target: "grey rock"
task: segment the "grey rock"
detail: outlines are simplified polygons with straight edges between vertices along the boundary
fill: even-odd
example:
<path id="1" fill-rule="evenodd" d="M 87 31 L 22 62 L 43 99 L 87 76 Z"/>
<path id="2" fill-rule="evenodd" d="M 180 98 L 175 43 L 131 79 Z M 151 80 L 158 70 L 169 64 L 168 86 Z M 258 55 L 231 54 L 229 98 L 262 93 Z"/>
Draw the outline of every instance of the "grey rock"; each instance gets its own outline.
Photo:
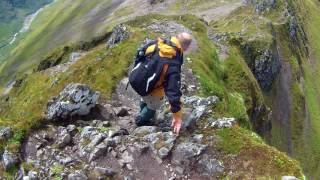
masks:
<path id="1" fill-rule="evenodd" d="M 143 139 L 148 142 L 151 149 L 154 153 L 155 154 L 159 156 L 160 160 L 166 157 L 171 152 L 173 148 L 177 137 L 176 136 L 176 135 L 171 132 L 157 132 L 159 133 L 154 133 L 146 135 Z"/>
<path id="2" fill-rule="evenodd" d="M 124 153 L 122 153 L 121 158 L 123 162 L 127 164 L 128 163 L 132 163 L 134 160 L 133 156 L 127 151 L 124 151 Z"/>
<path id="3" fill-rule="evenodd" d="M 19 159 L 18 155 L 11 152 L 7 149 L 6 148 L 2 156 L 3 165 L 5 170 L 8 170 L 12 168 L 18 164 L 19 163 Z"/>
<path id="4" fill-rule="evenodd" d="M 96 137 L 95 135 L 93 139 L 88 146 L 89 147 L 93 147 L 97 145 L 103 141 L 107 136 L 107 135 L 100 133 L 101 134 L 97 134 Z"/>
<path id="5" fill-rule="evenodd" d="M 72 83 L 67 86 L 59 95 L 59 96 L 53 98 L 49 101 L 47 105 L 46 118 L 51 121 L 56 121 L 62 119 L 66 119 L 69 117 L 76 115 L 87 115 L 93 107 L 95 107 L 99 98 L 100 94 L 99 92 L 95 92 L 91 90 L 89 86 L 81 84 L 76 84 Z"/>
<path id="6" fill-rule="evenodd" d="M 125 180 L 134 180 L 129 176 L 125 176 L 124 179 Z"/>
<path id="7" fill-rule="evenodd" d="M 157 129 L 159 129 L 155 126 L 143 126 L 136 128 L 133 132 L 132 134 L 135 136 L 141 136 L 139 137 L 144 136 L 145 136 L 145 135 L 157 132 Z"/>
<path id="8" fill-rule="evenodd" d="M 124 136 L 129 135 L 129 133 L 127 129 L 121 128 L 115 131 L 112 131 L 112 133 L 109 133 L 109 137 L 113 138 L 117 136 Z"/>
<path id="9" fill-rule="evenodd" d="M 172 162 L 178 165 L 182 165 L 185 167 L 190 166 L 188 165 L 194 164 L 198 156 L 202 154 L 206 148 L 208 146 L 200 144 L 190 142 L 186 142 L 178 145 L 175 149 L 172 154 Z"/>
<path id="10" fill-rule="evenodd" d="M 281 180 L 299 180 L 299 179 L 293 176 L 283 176 Z"/>
<path id="11" fill-rule="evenodd" d="M 34 171 L 29 171 L 28 174 L 29 179 L 32 180 L 38 180 L 39 178 L 38 177 L 38 173 Z"/>
<path id="12" fill-rule="evenodd" d="M 68 130 L 64 129 L 58 134 L 58 140 L 57 138 L 56 144 L 57 144 L 59 148 L 63 148 L 69 144 L 70 144 L 71 140 L 71 136 L 70 135 L 67 131 Z"/>
<path id="13" fill-rule="evenodd" d="M 0 127 L 0 140 L 5 140 L 11 137 L 13 134 L 11 127 Z"/>
<path id="14" fill-rule="evenodd" d="M 276 78 L 280 71 L 281 67 L 281 62 L 277 55 L 273 53 L 269 50 L 265 50 L 264 52 L 255 58 L 255 62 L 253 70 L 253 72 L 259 83 L 262 89 L 267 90 L 267 91 L 271 89 L 274 79 Z"/>
<path id="15" fill-rule="evenodd" d="M 139 154 L 143 154 L 144 152 L 148 151 L 149 147 L 149 144 L 144 142 L 135 142 L 134 145 L 136 149 Z"/>
<path id="16" fill-rule="evenodd" d="M 160 150 L 158 152 L 159 157 L 162 159 L 166 158 L 169 154 L 170 152 L 170 150 L 165 147 L 164 147 L 160 148 Z"/>
<path id="17" fill-rule="evenodd" d="M 103 154 L 107 152 L 108 146 L 103 142 L 101 143 L 95 147 L 95 148 L 91 154 L 90 154 L 89 158 L 89 162 L 91 162 L 96 159 L 103 155 Z"/>
<path id="18" fill-rule="evenodd" d="M 95 167 L 94 170 L 95 172 L 101 175 L 107 176 L 110 177 L 114 176 L 116 173 L 113 169 L 109 168 L 99 167 Z"/>
<path id="19" fill-rule="evenodd" d="M 92 133 L 95 129 L 94 128 L 90 126 L 85 126 L 87 127 L 84 127 L 81 133 L 81 138 L 85 138 L 89 139 L 90 138 Z"/>
<path id="20" fill-rule="evenodd" d="M 102 122 L 101 120 L 93 120 L 90 124 L 90 126 L 97 127 L 99 127 Z"/>
<path id="21" fill-rule="evenodd" d="M 222 119 L 212 120 L 214 119 L 209 120 L 209 126 L 212 127 L 221 129 L 222 128 L 230 128 L 236 124 L 237 122 L 235 118 L 220 118 Z"/>
<path id="22" fill-rule="evenodd" d="M 74 173 L 68 175 L 68 180 L 88 180 L 88 178 L 85 174 L 85 173 L 81 171 L 78 171 Z"/>
<path id="23" fill-rule="evenodd" d="M 219 102 L 219 98 L 215 96 L 211 96 L 206 98 L 204 98 L 197 96 L 193 96 L 189 97 L 185 97 L 184 102 L 186 103 L 184 104 L 195 106 L 193 107 L 200 106 L 207 106 L 217 104 L 215 103 Z"/>
<path id="24" fill-rule="evenodd" d="M 125 40 L 129 38 L 131 33 L 130 34 L 129 27 L 123 24 L 121 24 L 116 26 L 115 26 L 112 31 L 112 33 L 108 41 L 107 42 L 107 47 L 110 48 L 117 44 L 118 44 Z"/>
<path id="25" fill-rule="evenodd" d="M 102 127 L 110 127 L 111 125 L 112 124 L 108 121 L 104 121 L 99 125 Z"/>
<path id="26" fill-rule="evenodd" d="M 67 131 L 71 134 L 73 134 L 77 132 L 77 127 L 74 125 L 71 124 L 66 127 Z"/>
<path id="27" fill-rule="evenodd" d="M 200 174 L 205 175 L 210 177 L 214 176 L 218 176 L 222 174 L 224 172 L 224 168 L 223 164 L 219 161 L 215 159 L 211 159 L 208 155 L 204 155 L 199 161 L 197 164 L 197 170 Z"/>
<path id="28" fill-rule="evenodd" d="M 204 137 L 204 135 L 202 134 L 195 134 L 193 135 L 192 135 L 191 139 L 195 142 L 197 143 L 201 143 Z"/>

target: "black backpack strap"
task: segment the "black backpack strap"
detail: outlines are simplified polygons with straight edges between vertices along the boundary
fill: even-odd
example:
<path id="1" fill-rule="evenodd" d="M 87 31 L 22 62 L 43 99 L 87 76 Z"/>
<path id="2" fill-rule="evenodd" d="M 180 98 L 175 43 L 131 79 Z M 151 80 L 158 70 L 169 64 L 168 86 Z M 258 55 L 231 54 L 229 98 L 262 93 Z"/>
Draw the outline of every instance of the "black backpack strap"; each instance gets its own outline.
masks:
<path id="1" fill-rule="evenodd" d="M 164 39 L 164 43 L 172 47 L 180 54 L 182 54 L 180 49 L 175 45 L 177 44 L 174 44 L 171 40 L 167 39 Z"/>

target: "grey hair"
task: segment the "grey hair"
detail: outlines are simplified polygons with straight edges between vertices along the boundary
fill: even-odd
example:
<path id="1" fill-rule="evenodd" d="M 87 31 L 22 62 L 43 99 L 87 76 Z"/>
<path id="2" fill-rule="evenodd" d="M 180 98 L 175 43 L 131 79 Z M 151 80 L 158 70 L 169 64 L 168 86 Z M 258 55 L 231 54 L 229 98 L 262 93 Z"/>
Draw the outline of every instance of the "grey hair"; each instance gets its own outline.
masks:
<path id="1" fill-rule="evenodd" d="M 192 41 L 192 35 L 190 33 L 184 32 L 182 33 L 181 33 L 176 36 L 179 41 L 180 42 L 182 47 L 184 50 L 188 49 L 188 48 L 190 45 Z"/>

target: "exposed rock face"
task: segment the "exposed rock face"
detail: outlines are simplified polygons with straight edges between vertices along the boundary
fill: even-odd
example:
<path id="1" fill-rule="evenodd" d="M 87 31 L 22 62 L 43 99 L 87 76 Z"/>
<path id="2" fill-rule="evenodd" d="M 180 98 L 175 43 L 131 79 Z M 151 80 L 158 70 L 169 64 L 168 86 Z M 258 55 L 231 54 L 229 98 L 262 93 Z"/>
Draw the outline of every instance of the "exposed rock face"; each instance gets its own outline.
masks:
<path id="1" fill-rule="evenodd" d="M 119 25 L 114 27 L 113 30 L 113 31 L 108 41 L 107 42 L 107 47 L 110 48 L 119 43 L 129 38 L 130 34 L 131 34 L 129 30 L 129 27 L 125 25 L 121 24 Z"/>
<path id="2" fill-rule="evenodd" d="M 13 133 L 11 128 L 9 127 L 0 127 L 0 140 L 5 140 L 11 137 Z"/>
<path id="3" fill-rule="evenodd" d="M 264 52 L 257 57 L 256 58 L 254 66 L 253 72 L 261 87 L 265 90 L 270 90 L 274 80 L 279 73 L 280 72 L 281 64 L 279 59 L 269 50 L 265 50 Z"/>
<path id="4" fill-rule="evenodd" d="M 79 84 L 70 84 L 58 95 L 60 96 L 55 97 L 48 103 L 47 107 L 46 118 L 49 120 L 54 121 L 67 118 L 76 115 L 87 115 L 93 107 L 95 107 L 97 103 L 100 94 L 101 93 L 92 91 L 87 85 Z"/>
<path id="5" fill-rule="evenodd" d="M 256 41 L 252 41 L 254 42 L 248 42 L 241 45 L 242 50 L 247 60 L 247 62 L 251 70 L 255 76 L 259 84 L 264 91 L 269 91 L 272 87 L 273 83 L 275 79 L 278 75 L 281 69 L 281 62 L 278 51 L 276 41 L 269 45 L 267 43 Z M 268 47 L 263 47 L 263 43 L 266 46 L 270 46 Z M 254 44 L 259 44 L 258 46 Z"/>

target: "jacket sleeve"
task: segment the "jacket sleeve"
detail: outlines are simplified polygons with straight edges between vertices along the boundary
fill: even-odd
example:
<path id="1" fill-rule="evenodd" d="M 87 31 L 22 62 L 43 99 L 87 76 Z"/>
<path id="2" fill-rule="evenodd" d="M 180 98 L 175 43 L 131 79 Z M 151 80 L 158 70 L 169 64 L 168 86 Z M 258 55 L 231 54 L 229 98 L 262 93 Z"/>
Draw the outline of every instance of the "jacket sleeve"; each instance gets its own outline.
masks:
<path id="1" fill-rule="evenodd" d="M 182 107 L 181 98 L 182 94 L 181 89 L 181 77 L 180 72 L 181 72 L 180 68 L 176 67 L 173 67 L 169 66 L 169 67 L 166 78 L 165 77 L 164 87 L 166 96 L 171 106 L 171 111 L 173 112 L 175 117 L 181 117 L 181 111 Z"/>

